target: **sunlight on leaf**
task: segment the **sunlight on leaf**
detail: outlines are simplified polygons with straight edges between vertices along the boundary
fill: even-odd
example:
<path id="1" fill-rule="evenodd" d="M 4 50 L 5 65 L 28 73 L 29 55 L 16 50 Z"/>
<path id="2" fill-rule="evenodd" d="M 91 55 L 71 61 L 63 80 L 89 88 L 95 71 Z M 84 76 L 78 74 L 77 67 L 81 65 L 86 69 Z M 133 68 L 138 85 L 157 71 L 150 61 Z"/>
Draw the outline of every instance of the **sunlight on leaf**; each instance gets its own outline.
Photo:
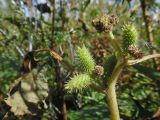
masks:
<path id="1" fill-rule="evenodd" d="M 45 98 L 48 96 L 48 86 L 47 79 L 46 79 L 44 74 L 46 71 L 46 69 L 43 69 L 39 71 L 35 69 L 36 70 L 32 70 L 32 72 L 25 75 L 23 76 L 25 77 L 21 78 L 21 82 L 18 78 L 19 82 L 16 83 L 18 84 L 13 84 L 16 86 L 12 87 L 12 93 L 10 92 L 8 97 L 5 101 L 11 108 L 11 112 L 12 112 L 16 115 L 32 114 L 36 114 L 34 112 L 29 110 L 33 103 L 33 105 L 38 105 L 40 101 L 44 103 Z"/>

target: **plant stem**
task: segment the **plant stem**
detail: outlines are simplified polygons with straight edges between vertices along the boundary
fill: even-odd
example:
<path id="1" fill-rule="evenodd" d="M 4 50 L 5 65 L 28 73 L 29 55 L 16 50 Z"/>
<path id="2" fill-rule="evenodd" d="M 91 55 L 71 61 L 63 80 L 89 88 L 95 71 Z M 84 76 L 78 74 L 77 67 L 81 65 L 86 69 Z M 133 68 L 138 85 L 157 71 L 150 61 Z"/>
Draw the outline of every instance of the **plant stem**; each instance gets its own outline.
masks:
<path id="1" fill-rule="evenodd" d="M 143 58 L 134 60 L 128 60 L 127 65 L 132 65 L 137 64 L 144 61 L 154 58 L 156 58 L 160 57 L 160 54 L 156 53 L 158 54 L 147 55 L 149 56 L 144 56 Z"/>
<path id="2" fill-rule="evenodd" d="M 53 58 L 53 61 L 55 65 L 54 67 L 56 79 L 57 86 L 57 90 L 55 91 L 57 91 L 59 95 L 57 99 L 58 99 L 58 103 L 57 101 L 56 106 L 60 112 L 55 113 L 57 114 L 57 119 L 60 120 L 67 120 L 67 112 L 65 100 L 64 84 L 63 78 L 62 80 L 63 76 L 63 75 L 61 64 L 57 59 Z M 57 47 L 55 43 L 55 34 L 54 36 L 55 30 L 55 11 L 56 13 L 55 5 L 55 3 L 56 5 L 55 0 L 52 0 L 52 5 L 53 9 L 52 14 L 52 27 L 51 31 L 52 31 L 50 43 L 50 49 L 53 51 L 58 51 L 56 50 L 57 48 Z"/>
<path id="3" fill-rule="evenodd" d="M 52 5 L 53 9 L 52 14 L 52 26 L 51 31 L 52 31 L 50 43 L 50 48 L 54 47 L 53 46 L 54 41 L 55 42 L 54 36 L 55 30 L 55 0 L 52 0 Z"/>
<path id="4" fill-rule="evenodd" d="M 125 64 L 124 65 L 124 61 L 123 63 L 121 59 L 120 58 L 117 62 L 117 63 L 114 69 L 110 78 L 109 79 L 108 81 L 107 79 L 108 83 L 107 81 L 108 86 L 115 85 L 116 85 L 117 80 Z"/>
<path id="5" fill-rule="evenodd" d="M 119 59 L 116 65 L 110 78 L 108 81 L 108 88 L 106 90 L 106 95 L 108 103 L 110 114 L 111 112 L 111 120 L 120 120 L 120 117 L 118 107 L 117 101 L 115 88 L 117 80 L 120 74 L 123 69 L 124 65 L 125 65 L 124 62 L 121 61 L 121 59 Z"/>
<path id="6" fill-rule="evenodd" d="M 110 86 L 107 91 L 107 95 L 106 93 L 108 104 L 109 110 L 111 114 L 111 120 L 120 120 L 120 117 L 118 107 L 116 95 L 115 88 L 114 84 L 113 86 Z"/>
<path id="7" fill-rule="evenodd" d="M 121 72 L 122 71 L 125 64 L 123 57 L 121 54 L 122 52 L 121 48 L 118 43 L 117 40 L 116 42 L 114 36 L 112 32 L 113 31 L 109 32 L 110 42 L 112 46 L 116 52 L 121 53 L 116 57 L 118 57 L 117 60 L 118 60 L 116 65 L 113 71 L 111 76 L 107 81 L 107 86 L 108 86 L 106 90 L 105 91 L 105 96 L 106 94 L 108 104 L 109 110 L 111 114 L 111 120 L 120 120 L 120 118 L 118 106 L 117 100 L 115 87 L 116 85 L 117 80 Z"/>
<path id="8" fill-rule="evenodd" d="M 109 36 L 111 40 L 110 41 L 111 44 L 116 51 L 122 52 L 122 51 L 119 45 L 115 40 L 115 38 L 112 32 L 113 31 L 109 32 Z"/>

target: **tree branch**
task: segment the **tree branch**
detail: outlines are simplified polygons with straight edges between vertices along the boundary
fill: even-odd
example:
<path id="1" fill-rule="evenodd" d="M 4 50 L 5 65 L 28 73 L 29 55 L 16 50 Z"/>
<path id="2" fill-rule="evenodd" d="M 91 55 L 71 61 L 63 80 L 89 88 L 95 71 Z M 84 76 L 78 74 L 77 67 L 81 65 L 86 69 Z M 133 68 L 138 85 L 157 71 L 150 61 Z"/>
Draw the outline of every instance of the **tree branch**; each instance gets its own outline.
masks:
<path id="1" fill-rule="evenodd" d="M 153 34 L 152 30 L 151 21 L 149 20 L 149 16 L 147 14 L 147 9 L 146 0 L 140 0 L 141 3 L 142 13 L 144 20 L 146 29 L 146 33 L 148 41 L 150 44 L 152 46 L 154 42 Z M 154 67 L 157 68 L 158 61 L 154 58 L 153 59 Z M 156 54 L 156 50 L 154 50 L 150 49 L 150 53 L 152 54 Z"/>

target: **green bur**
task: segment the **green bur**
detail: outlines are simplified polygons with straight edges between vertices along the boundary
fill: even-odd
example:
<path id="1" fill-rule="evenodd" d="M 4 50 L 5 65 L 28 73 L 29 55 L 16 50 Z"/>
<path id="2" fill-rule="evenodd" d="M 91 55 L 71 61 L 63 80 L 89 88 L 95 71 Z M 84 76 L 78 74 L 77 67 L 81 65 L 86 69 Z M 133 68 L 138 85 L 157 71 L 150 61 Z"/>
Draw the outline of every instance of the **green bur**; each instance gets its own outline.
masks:
<path id="1" fill-rule="evenodd" d="M 90 88 L 88 87 L 92 84 L 92 80 L 90 76 L 93 71 L 94 71 L 95 67 L 95 62 L 87 48 L 84 45 L 83 47 L 79 48 L 81 47 L 78 47 L 77 52 L 78 67 L 79 67 L 81 71 L 81 74 L 77 75 L 76 75 L 72 78 L 71 79 L 65 86 L 65 89 L 69 92 L 81 92 L 87 88 Z"/>
<path id="2" fill-rule="evenodd" d="M 123 47 L 122 45 L 124 52 L 128 52 L 128 47 L 131 45 L 135 44 L 135 43 L 137 39 L 138 34 L 136 29 L 134 25 L 130 24 L 126 24 L 122 27 L 123 33 L 123 42 L 122 43 Z"/>
<path id="3" fill-rule="evenodd" d="M 78 47 L 77 52 L 78 65 L 80 69 L 83 73 L 86 73 L 91 74 L 93 71 L 95 67 L 95 62 L 87 48 L 84 46 L 82 48 Z"/>
<path id="4" fill-rule="evenodd" d="M 78 75 L 77 75 L 72 78 L 71 79 L 65 86 L 65 88 L 69 93 L 74 92 L 81 92 L 85 89 L 88 88 L 91 83 L 91 79 L 89 75 L 87 74 L 80 74 Z"/>

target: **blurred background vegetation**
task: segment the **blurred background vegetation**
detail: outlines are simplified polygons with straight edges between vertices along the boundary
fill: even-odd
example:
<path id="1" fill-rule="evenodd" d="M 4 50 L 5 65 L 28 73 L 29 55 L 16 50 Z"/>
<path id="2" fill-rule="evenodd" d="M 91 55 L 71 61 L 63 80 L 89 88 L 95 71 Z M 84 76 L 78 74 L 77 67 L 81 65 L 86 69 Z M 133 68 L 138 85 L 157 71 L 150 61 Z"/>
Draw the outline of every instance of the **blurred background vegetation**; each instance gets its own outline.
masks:
<path id="1" fill-rule="evenodd" d="M 75 49 L 80 45 L 85 44 L 90 50 L 95 59 L 97 64 L 102 65 L 105 63 L 107 57 L 112 54 L 112 49 L 108 43 L 109 39 L 96 32 L 96 31 L 92 26 L 92 20 L 95 18 L 104 14 L 116 14 L 119 18 L 119 24 L 114 28 L 114 32 L 117 42 L 121 42 L 121 28 L 124 23 L 133 23 L 138 30 L 139 35 L 137 44 L 142 50 L 144 55 L 160 52 L 160 0 L 0 0 L 0 119 L 15 120 L 63 120 L 65 115 L 61 112 L 67 112 L 68 120 L 104 120 L 109 119 L 109 114 L 107 110 L 106 98 L 102 95 L 89 90 L 81 94 L 76 93 L 72 94 L 69 94 L 62 90 L 65 82 L 69 80 L 70 76 L 76 73 L 75 56 Z M 119 79 L 117 85 L 117 91 L 118 101 L 121 117 L 124 120 L 148 120 L 146 119 L 160 120 L 160 59 L 153 59 L 146 62 L 125 69 Z M 20 87 L 23 91 L 24 102 L 18 101 L 18 99 L 5 102 L 7 97 L 17 93 L 17 88 L 13 85 L 18 81 L 26 85 Z M 27 88 L 26 83 L 31 86 L 33 82 L 36 86 L 36 91 L 32 89 L 29 93 L 25 94 Z M 21 110 L 16 106 L 23 103 L 25 107 L 29 105 L 33 109 L 25 110 Z M 66 62 L 64 63 L 57 63 L 55 59 L 61 60 L 61 56 Z M 57 52 L 50 55 L 49 49 Z M 25 103 L 27 102 L 34 102 L 31 104 Z M 41 82 L 34 82 L 39 80 Z M 39 95 L 37 97 L 31 97 Z M 68 108 L 66 110 L 64 106 Z"/>

